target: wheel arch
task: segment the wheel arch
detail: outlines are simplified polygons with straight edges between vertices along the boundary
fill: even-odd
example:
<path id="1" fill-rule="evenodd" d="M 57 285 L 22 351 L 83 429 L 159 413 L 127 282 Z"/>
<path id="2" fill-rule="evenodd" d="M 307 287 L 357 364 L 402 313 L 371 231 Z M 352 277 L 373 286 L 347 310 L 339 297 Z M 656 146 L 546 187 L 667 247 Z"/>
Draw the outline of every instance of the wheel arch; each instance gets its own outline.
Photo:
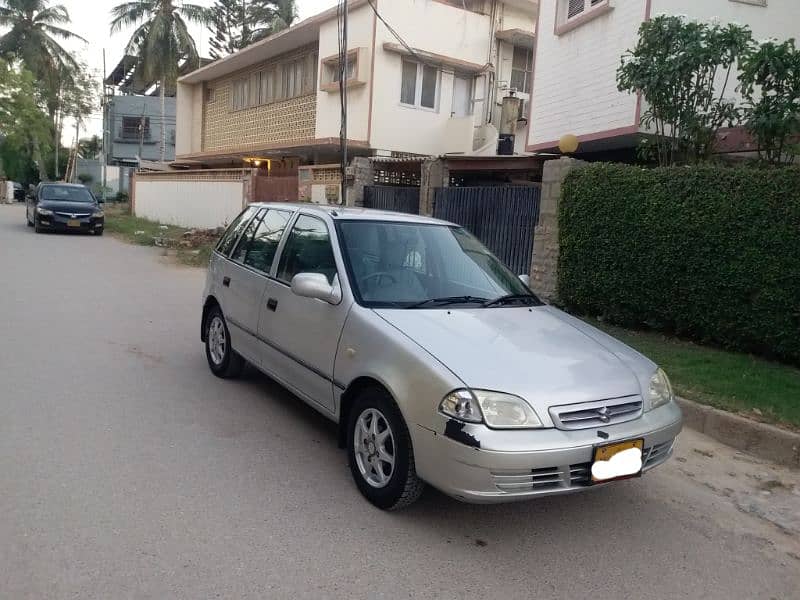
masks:
<path id="1" fill-rule="evenodd" d="M 369 376 L 360 376 L 353 380 L 342 394 L 340 398 L 340 405 L 338 425 L 338 444 L 340 448 L 346 448 L 346 443 L 347 433 L 350 416 L 350 412 L 355 400 L 364 390 L 371 389 L 377 389 L 386 393 L 392 400 L 398 408 L 405 421 L 405 416 L 396 399 L 395 396 L 387 386 L 376 378 Z M 407 421 L 405 426 L 409 427 Z"/>

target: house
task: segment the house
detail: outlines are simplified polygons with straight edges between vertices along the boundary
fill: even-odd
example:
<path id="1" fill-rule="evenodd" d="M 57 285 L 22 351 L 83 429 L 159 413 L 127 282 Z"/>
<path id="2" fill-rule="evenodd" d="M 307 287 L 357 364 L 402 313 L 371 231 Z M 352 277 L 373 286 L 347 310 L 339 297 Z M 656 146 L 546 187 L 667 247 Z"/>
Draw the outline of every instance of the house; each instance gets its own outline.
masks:
<path id="1" fill-rule="evenodd" d="M 513 110 L 529 98 L 533 60 L 534 29 L 538 0 L 350 0 L 346 90 L 348 105 L 347 131 L 350 157 L 462 154 L 496 154 L 504 114 L 505 152 L 524 152 L 528 110 Z M 223 168 L 270 165 L 279 158 L 283 169 L 311 165 L 328 166 L 338 163 L 341 110 L 337 11 L 336 7 L 180 78 L 177 91 L 177 166 L 187 168 Z"/>
<path id="2" fill-rule="evenodd" d="M 527 150 L 531 152 L 557 151 L 560 139 L 567 134 L 576 135 L 580 143 L 576 155 L 588 158 L 631 158 L 645 130 L 641 127 L 642 101 L 638 96 L 617 90 L 616 75 L 622 55 L 637 44 L 639 25 L 654 14 L 682 15 L 701 21 L 737 22 L 751 27 L 755 39 L 797 37 L 800 32 L 800 3 L 796 0 L 609 0 L 549 0 L 541 3 L 538 19 Z M 740 130 L 723 131 L 724 152 L 752 150 L 750 143 Z M 728 86 L 728 95 L 736 95 L 735 86 Z"/>

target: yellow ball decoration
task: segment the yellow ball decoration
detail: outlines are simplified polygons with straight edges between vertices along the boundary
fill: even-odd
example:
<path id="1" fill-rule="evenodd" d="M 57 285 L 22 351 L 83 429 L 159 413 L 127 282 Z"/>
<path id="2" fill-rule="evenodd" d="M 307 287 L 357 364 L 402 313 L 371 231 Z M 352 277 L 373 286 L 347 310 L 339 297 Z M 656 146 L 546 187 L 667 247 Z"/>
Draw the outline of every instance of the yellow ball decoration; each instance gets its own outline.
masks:
<path id="1" fill-rule="evenodd" d="M 570 154 L 576 152 L 579 146 L 579 141 L 576 135 L 571 134 L 567 134 L 562 136 L 559 142 L 558 146 L 561 153 L 566 154 Z"/>

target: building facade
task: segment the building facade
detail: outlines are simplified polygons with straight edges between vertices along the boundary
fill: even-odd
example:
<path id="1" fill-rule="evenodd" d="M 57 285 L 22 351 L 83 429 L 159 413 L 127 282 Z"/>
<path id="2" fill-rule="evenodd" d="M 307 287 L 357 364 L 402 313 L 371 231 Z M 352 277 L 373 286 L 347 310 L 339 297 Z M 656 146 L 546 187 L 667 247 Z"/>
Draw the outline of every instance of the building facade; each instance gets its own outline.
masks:
<path id="1" fill-rule="evenodd" d="M 782 40 L 798 36 L 800 32 L 800 3 L 796 0 L 630 0 L 548 0 L 542 2 L 538 17 L 527 150 L 533 152 L 557 151 L 559 139 L 568 134 L 576 135 L 581 143 L 577 155 L 609 157 L 613 152 L 630 153 L 646 131 L 640 125 L 643 104 L 639 96 L 617 90 L 616 75 L 623 54 L 637 44 L 639 25 L 654 14 L 682 15 L 700 21 L 735 22 L 750 25 L 755 39 L 776 38 Z M 730 132 L 730 139 L 740 141 L 729 146 L 728 151 L 743 151 L 749 149 L 739 132 Z M 735 85 L 728 85 L 727 95 L 736 96 Z"/>
<path id="2" fill-rule="evenodd" d="M 166 129 L 165 161 L 175 161 L 176 127 L 176 98 L 170 97 L 165 98 L 166 110 L 162 121 L 160 97 L 140 95 L 113 95 L 107 101 L 106 133 L 108 142 L 107 164 L 111 166 L 132 167 L 138 166 L 140 160 L 161 161 L 161 151 L 162 129 Z"/>
<path id="3" fill-rule="evenodd" d="M 349 50 L 346 82 L 349 148 L 353 156 L 391 155 L 496 154 L 504 98 L 512 94 L 527 102 L 532 82 L 534 31 L 538 1 L 529 0 L 349 0 Z M 338 162 L 341 103 L 338 78 L 339 64 L 337 12 L 332 9 L 180 78 L 177 93 L 177 164 L 192 167 L 226 167 L 291 157 L 303 164 L 324 164 Z M 517 152 L 525 152 L 527 121 L 523 110 L 511 125 Z"/>

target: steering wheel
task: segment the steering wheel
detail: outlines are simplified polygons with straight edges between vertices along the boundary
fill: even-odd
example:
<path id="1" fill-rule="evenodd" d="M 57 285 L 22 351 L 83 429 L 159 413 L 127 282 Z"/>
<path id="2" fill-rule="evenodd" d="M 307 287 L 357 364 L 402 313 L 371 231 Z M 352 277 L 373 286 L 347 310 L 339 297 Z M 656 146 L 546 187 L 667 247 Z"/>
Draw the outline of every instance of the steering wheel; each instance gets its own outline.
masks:
<path id="1" fill-rule="evenodd" d="M 370 287 L 367 282 L 375 279 L 377 285 L 385 278 L 390 280 L 391 284 L 396 284 L 397 280 L 391 273 L 387 272 L 375 272 L 364 277 L 360 279 L 360 283 L 365 287 Z"/>

